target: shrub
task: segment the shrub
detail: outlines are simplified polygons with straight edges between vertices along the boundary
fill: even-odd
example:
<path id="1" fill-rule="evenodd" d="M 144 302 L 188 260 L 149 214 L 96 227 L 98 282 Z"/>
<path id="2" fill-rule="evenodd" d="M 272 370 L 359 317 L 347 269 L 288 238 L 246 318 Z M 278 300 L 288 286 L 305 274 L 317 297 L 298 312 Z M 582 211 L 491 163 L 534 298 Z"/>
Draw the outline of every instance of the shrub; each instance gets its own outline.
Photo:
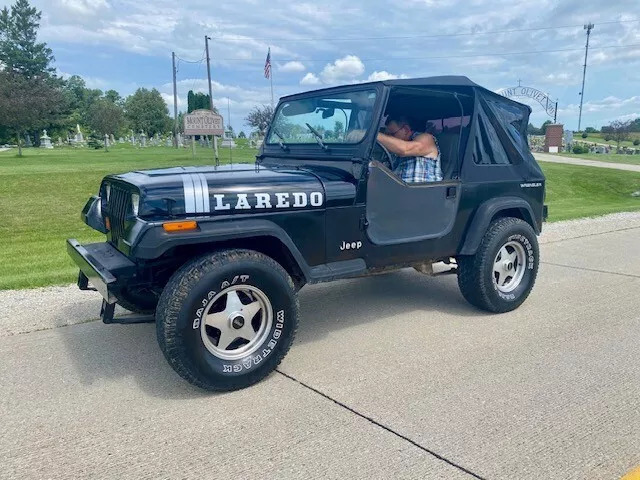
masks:
<path id="1" fill-rule="evenodd" d="M 588 136 L 589 135 L 585 132 L 583 133 L 582 133 L 581 137 L 583 138 L 587 138 Z"/>
<path id="2" fill-rule="evenodd" d="M 612 136 L 608 134 L 606 135 L 604 135 L 604 140 L 607 142 L 611 140 L 612 140 Z"/>
<path id="3" fill-rule="evenodd" d="M 640 139 L 636 139 L 633 141 L 633 145 L 636 146 L 640 145 Z"/>
<path id="4" fill-rule="evenodd" d="M 580 154 L 587 153 L 588 151 L 588 149 L 579 144 L 575 144 L 572 150 L 574 154 Z"/>

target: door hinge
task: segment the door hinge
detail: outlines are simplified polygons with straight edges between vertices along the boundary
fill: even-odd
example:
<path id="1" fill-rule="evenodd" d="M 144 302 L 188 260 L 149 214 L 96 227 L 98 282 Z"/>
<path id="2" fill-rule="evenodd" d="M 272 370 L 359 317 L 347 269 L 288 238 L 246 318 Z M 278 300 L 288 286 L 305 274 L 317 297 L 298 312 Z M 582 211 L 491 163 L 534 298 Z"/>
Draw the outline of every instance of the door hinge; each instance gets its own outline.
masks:
<path id="1" fill-rule="evenodd" d="M 367 220 L 365 215 L 362 215 L 360 219 L 359 226 L 360 230 L 364 231 L 368 227 L 369 223 Z"/>

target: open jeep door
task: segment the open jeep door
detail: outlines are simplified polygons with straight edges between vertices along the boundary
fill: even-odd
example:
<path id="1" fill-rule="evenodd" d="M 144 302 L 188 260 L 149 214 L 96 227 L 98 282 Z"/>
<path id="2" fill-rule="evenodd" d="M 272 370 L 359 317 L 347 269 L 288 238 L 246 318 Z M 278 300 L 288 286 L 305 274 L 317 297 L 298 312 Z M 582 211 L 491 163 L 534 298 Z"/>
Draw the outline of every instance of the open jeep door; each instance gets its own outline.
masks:
<path id="1" fill-rule="evenodd" d="M 443 237 L 451 231 L 456 220 L 460 196 L 460 182 L 459 175 L 463 141 L 468 137 L 470 111 L 465 112 L 465 107 L 458 94 L 448 91 L 414 87 L 395 87 L 390 93 L 386 111 L 387 115 L 398 113 L 412 119 L 412 128 L 416 131 L 433 131 L 440 149 L 443 180 L 438 182 L 412 183 L 403 182 L 389 167 L 393 164 L 393 159 L 387 159 L 390 155 L 378 144 L 374 147 L 369 167 L 366 214 L 368 225 L 367 234 L 372 243 L 379 245 L 391 245 Z M 466 109 L 472 109 L 472 100 L 467 98 Z"/>

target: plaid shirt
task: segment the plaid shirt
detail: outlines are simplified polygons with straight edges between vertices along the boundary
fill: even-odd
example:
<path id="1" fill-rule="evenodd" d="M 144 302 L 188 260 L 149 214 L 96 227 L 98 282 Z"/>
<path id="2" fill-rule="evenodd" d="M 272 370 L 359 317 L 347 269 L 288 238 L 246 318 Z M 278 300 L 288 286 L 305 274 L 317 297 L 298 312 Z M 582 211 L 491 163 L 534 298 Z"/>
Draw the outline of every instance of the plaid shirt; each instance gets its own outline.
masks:
<path id="1" fill-rule="evenodd" d="M 437 157 L 425 157 L 421 156 L 411 157 L 397 157 L 393 171 L 401 180 L 407 183 L 421 183 L 441 181 L 443 178 L 441 168 L 441 156 L 439 146 L 434 135 L 434 139 L 438 152 Z M 411 140 L 422 133 L 414 132 L 411 137 Z"/>

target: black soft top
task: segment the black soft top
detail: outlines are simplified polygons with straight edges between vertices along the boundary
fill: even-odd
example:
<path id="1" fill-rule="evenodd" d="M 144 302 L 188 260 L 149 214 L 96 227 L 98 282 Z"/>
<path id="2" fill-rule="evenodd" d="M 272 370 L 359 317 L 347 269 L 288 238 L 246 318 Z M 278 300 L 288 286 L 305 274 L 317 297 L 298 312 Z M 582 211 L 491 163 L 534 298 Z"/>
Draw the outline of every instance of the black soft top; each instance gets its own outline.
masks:
<path id="1" fill-rule="evenodd" d="M 480 92 L 486 97 L 491 97 L 495 100 L 523 108 L 527 111 L 527 115 L 531 113 L 531 108 L 527 105 L 505 97 L 477 84 L 467 77 L 460 75 L 443 75 L 437 76 L 401 79 L 393 79 L 370 82 L 366 82 L 359 84 L 348 85 L 352 87 L 359 87 L 369 85 L 384 85 L 392 87 L 459 87 L 471 89 L 476 93 Z M 307 91 L 282 97 L 281 100 L 291 100 L 296 97 L 331 90 L 338 88 L 345 88 L 347 85 L 338 86 Z"/>
<path id="2" fill-rule="evenodd" d="M 446 178 L 457 178 L 465 170 L 469 177 L 487 181 L 518 178 L 528 181 L 544 180 L 544 175 L 530 151 L 527 139 L 527 128 L 531 110 L 529 106 L 502 96 L 477 84 L 465 76 L 447 75 L 417 78 L 387 80 L 320 89 L 283 97 L 281 101 L 291 101 L 321 92 L 382 85 L 397 89 L 427 87 L 454 95 L 462 95 L 467 99 L 461 102 L 461 120 L 465 115 L 471 120 L 467 127 L 459 128 L 452 134 L 440 134 L 438 139 L 441 147 L 445 144 L 452 146 L 446 156 L 447 162 L 443 168 Z M 476 167 L 485 165 L 501 165 L 511 167 L 497 170 Z"/>

